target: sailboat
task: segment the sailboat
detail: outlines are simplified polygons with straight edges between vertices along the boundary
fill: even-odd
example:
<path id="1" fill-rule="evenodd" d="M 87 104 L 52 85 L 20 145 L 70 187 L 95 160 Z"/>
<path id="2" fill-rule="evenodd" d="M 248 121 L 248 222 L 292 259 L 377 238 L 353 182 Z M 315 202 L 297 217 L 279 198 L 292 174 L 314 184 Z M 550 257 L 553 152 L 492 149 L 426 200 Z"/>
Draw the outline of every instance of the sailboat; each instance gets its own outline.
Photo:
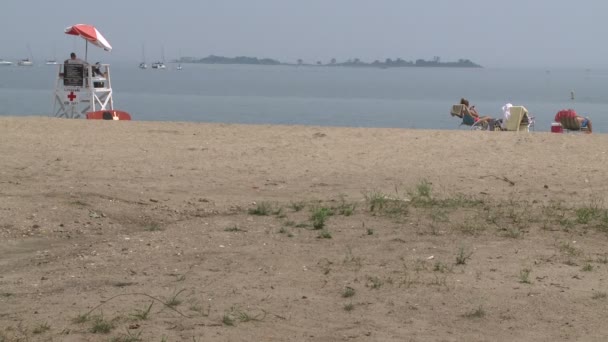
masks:
<path id="1" fill-rule="evenodd" d="M 147 65 L 145 59 L 146 61 L 145 54 L 145 48 L 146 47 L 142 46 L 142 61 L 139 65 L 139 68 L 142 69 L 147 69 L 148 66 Z"/>
<path id="2" fill-rule="evenodd" d="M 45 63 L 47 65 L 57 65 L 59 64 L 56 59 L 56 50 L 54 46 L 53 51 L 53 58 L 51 59 L 47 59 Z"/>
<path id="3" fill-rule="evenodd" d="M 17 64 L 20 66 L 33 66 L 33 61 L 28 58 L 24 58 L 26 59 L 19 60 Z"/>
<path id="4" fill-rule="evenodd" d="M 8 66 L 13 64 L 12 62 L 1 59 L 0 60 L 0 66 Z"/>
<path id="5" fill-rule="evenodd" d="M 181 49 L 179 52 L 179 57 L 180 55 L 178 62 L 178 67 L 177 65 L 176 70 L 178 70 L 178 71 L 183 69 L 182 65 L 181 67 L 181 62 L 182 58 Z"/>
<path id="6" fill-rule="evenodd" d="M 28 58 L 22 59 L 18 61 L 17 65 L 20 66 L 33 66 L 33 59 L 30 47 L 29 48 L 29 44 L 27 47 L 29 54 L 30 57 Z"/>
<path id="7" fill-rule="evenodd" d="M 162 61 L 153 62 L 151 67 L 154 69 L 166 69 L 166 65 L 164 63 L 164 58 L 165 60 L 164 53 L 164 48 L 162 48 L 161 53 L 162 57 Z"/>

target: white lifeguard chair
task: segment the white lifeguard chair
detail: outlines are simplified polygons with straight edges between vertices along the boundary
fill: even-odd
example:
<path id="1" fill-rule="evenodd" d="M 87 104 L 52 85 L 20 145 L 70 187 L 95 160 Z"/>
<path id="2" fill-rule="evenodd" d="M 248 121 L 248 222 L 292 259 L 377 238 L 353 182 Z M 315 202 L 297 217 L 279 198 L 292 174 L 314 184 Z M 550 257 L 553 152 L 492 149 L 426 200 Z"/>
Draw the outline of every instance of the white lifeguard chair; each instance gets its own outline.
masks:
<path id="1" fill-rule="evenodd" d="M 93 65 L 85 63 L 73 63 L 69 60 L 59 67 L 54 93 L 54 99 L 53 114 L 55 117 L 72 118 L 87 118 L 87 113 L 101 111 L 114 111 L 114 106 L 112 96 L 113 95 L 110 70 L 110 64 Z"/>

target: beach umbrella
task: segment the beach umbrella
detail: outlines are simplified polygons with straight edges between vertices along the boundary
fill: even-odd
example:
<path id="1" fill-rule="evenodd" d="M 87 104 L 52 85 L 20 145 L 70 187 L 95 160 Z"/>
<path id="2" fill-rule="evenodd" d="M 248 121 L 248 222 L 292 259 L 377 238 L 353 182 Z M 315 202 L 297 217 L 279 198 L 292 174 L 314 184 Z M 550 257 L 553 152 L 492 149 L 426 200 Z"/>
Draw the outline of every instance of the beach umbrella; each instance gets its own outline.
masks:
<path id="1" fill-rule="evenodd" d="M 74 35 L 82 37 L 86 41 L 85 60 L 87 56 L 88 50 L 88 44 L 89 42 L 107 51 L 111 51 L 112 47 L 102 34 L 97 30 L 94 26 L 85 24 L 76 24 L 65 29 L 65 33 L 70 35 Z"/>

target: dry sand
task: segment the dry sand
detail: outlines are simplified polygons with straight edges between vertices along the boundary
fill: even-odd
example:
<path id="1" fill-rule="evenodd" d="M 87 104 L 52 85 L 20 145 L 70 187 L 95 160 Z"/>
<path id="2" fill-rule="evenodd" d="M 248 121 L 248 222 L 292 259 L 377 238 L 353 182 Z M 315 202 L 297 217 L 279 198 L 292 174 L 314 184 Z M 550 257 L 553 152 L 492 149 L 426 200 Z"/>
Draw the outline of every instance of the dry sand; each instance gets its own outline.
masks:
<path id="1" fill-rule="evenodd" d="M 36 118 L 0 118 L 0 341 L 564 341 L 605 341 L 607 336 L 608 214 L 605 209 L 607 195 L 608 135 L 576 135 L 380 129 L 69 120 Z M 331 211 L 321 230 L 314 229 L 310 215 Z M 269 207 L 268 215 L 254 215 L 253 210 L 263 210 Z"/>

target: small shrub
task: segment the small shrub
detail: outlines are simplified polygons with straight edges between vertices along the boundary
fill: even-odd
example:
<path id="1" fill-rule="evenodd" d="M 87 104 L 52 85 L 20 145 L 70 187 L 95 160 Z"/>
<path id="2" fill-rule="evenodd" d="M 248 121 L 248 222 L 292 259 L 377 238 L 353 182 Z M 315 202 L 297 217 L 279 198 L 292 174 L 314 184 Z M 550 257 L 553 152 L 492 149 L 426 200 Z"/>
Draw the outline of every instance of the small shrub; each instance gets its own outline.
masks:
<path id="1" fill-rule="evenodd" d="M 582 271 L 587 272 L 591 272 L 593 270 L 593 266 L 589 263 L 588 263 L 583 266 Z"/>
<path id="2" fill-rule="evenodd" d="M 354 304 L 350 303 L 344 305 L 343 309 L 348 312 L 352 311 L 354 308 Z"/>

